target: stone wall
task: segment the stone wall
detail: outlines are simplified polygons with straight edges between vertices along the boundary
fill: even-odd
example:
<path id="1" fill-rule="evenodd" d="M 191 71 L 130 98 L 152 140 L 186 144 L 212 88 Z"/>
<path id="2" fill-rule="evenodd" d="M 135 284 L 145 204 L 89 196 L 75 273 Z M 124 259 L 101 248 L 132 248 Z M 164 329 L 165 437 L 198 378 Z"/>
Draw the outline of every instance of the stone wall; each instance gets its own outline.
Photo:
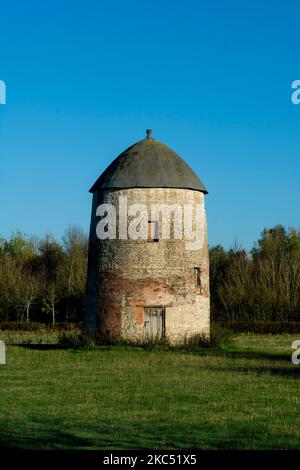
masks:
<path id="1" fill-rule="evenodd" d="M 204 244 L 201 249 L 191 250 L 186 249 L 186 240 L 176 240 L 172 237 L 168 240 L 161 240 L 162 223 L 159 223 L 160 241 L 129 240 L 99 240 L 96 235 L 96 226 L 99 219 L 96 215 L 96 207 L 103 202 L 110 203 L 118 208 L 119 196 L 127 196 L 128 205 L 136 203 L 144 204 L 150 209 L 152 203 L 178 204 L 182 205 L 190 203 L 204 205 L 204 194 L 198 191 L 181 189 L 164 188 L 146 189 L 132 188 L 132 189 L 101 191 L 94 194 L 90 235 L 89 260 L 86 311 L 86 328 L 94 330 L 96 323 L 101 332 L 133 339 L 144 337 L 144 307 L 164 307 L 166 311 L 166 336 L 174 341 L 183 337 L 199 333 L 209 334 L 209 271 L 205 211 L 203 211 L 205 230 Z M 201 268 L 201 287 L 196 286 L 194 267 Z"/>

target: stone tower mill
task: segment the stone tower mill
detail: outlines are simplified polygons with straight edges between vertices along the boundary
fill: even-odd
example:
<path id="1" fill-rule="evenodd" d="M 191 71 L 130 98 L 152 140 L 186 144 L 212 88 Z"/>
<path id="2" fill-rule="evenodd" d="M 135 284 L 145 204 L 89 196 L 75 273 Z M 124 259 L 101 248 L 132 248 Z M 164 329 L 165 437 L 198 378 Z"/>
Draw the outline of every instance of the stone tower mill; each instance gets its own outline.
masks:
<path id="1" fill-rule="evenodd" d="M 208 247 L 204 198 L 207 190 L 191 168 L 171 149 L 152 138 L 152 131 L 147 130 L 147 137 L 131 146 L 119 155 L 100 176 L 90 190 L 93 196 L 90 231 L 85 323 L 85 331 L 135 340 L 150 337 L 166 337 L 174 342 L 198 334 L 209 335 L 210 323 Z"/>

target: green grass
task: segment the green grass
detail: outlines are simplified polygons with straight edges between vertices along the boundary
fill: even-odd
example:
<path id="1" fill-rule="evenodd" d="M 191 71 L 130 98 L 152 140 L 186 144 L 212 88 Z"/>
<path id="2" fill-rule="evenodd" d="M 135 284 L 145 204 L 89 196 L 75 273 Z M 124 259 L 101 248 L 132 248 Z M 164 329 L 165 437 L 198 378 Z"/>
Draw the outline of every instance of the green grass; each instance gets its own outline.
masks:
<path id="1" fill-rule="evenodd" d="M 291 342 L 297 338 L 290 335 L 269 336 L 245 334 L 236 336 L 222 351 L 213 350 L 196 353 L 153 351 L 117 347 L 89 350 L 55 349 L 50 345 L 32 347 L 11 345 L 7 347 L 7 366 L 0 366 L 0 446 L 36 449 L 178 449 L 189 448 L 212 449 L 295 449 L 300 447 L 300 429 L 299 425 L 300 405 L 299 383 L 300 367 L 291 364 Z"/>

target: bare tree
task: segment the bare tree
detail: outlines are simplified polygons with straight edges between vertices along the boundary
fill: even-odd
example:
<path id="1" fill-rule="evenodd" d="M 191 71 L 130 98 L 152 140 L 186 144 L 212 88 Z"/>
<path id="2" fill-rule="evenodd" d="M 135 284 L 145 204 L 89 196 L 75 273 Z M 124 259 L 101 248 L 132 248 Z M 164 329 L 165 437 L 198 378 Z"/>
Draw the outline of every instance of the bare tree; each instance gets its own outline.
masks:
<path id="1" fill-rule="evenodd" d="M 30 310 L 33 303 L 37 300 L 41 290 L 41 277 L 36 275 L 35 276 L 31 274 L 27 274 L 24 280 L 22 291 L 22 297 L 24 305 L 24 313 L 26 313 L 26 322 L 28 323 L 30 320 Z M 23 314 L 21 320 L 22 322 L 24 314 Z"/>
<path id="2" fill-rule="evenodd" d="M 51 315 L 52 319 L 52 325 L 54 326 L 56 322 L 56 306 L 59 300 L 59 297 L 57 287 L 55 283 L 51 283 L 46 286 L 42 300 L 42 310 L 46 313 Z"/>

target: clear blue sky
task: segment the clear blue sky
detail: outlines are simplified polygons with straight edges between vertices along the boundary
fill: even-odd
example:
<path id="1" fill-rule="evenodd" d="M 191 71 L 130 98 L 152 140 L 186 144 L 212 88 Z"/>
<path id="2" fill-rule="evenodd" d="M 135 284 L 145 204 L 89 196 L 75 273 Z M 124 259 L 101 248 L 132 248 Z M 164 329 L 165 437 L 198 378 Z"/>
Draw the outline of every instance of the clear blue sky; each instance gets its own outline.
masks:
<path id="1" fill-rule="evenodd" d="M 170 146 L 188 162 L 207 186 L 210 194 L 206 197 L 210 245 L 221 243 L 230 248 L 236 240 L 248 249 L 264 227 L 279 223 L 299 227 L 300 171 L 300 107 L 291 104 L 291 82 L 300 78 L 299 32 L 300 28 L 300 5 L 298 1 L 172 1 L 55 0 L 47 1 L 0 1 L 0 79 L 7 83 L 7 105 L 0 105 L 0 199 L 1 217 L 0 234 L 7 237 L 15 229 L 40 236 L 49 231 L 60 238 L 68 224 L 78 224 L 88 231 L 91 199 L 88 189 L 113 158 L 128 146 L 144 137 L 146 128 L 152 128 L 154 137 Z"/>

